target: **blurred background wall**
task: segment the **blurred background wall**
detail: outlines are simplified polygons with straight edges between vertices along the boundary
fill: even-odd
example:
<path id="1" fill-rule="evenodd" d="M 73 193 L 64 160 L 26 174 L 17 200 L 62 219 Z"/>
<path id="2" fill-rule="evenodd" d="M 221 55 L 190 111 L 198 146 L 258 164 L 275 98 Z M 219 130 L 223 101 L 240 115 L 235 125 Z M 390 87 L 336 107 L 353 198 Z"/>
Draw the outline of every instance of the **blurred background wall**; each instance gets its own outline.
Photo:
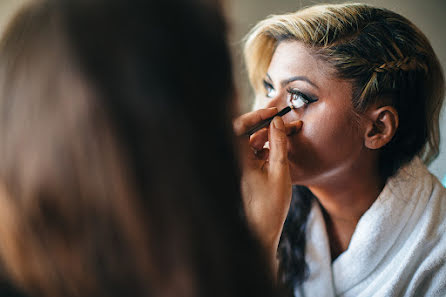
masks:
<path id="1" fill-rule="evenodd" d="M 6 24 L 9 19 L 19 6 L 24 4 L 26 0 L 0 0 L 0 34 L 4 29 Z"/>
<path id="2" fill-rule="evenodd" d="M 230 41 L 233 54 L 234 67 L 237 86 L 240 93 L 240 103 L 242 111 L 248 111 L 252 103 L 253 94 L 247 81 L 241 53 L 242 41 L 243 37 L 252 26 L 269 15 L 294 11 L 302 7 L 318 3 L 339 3 L 344 1 L 320 0 L 226 0 L 226 13 L 231 26 Z M 427 36 L 430 40 L 444 68 L 446 67 L 446 35 L 444 31 L 446 28 L 446 0 L 369 0 L 367 1 L 357 1 L 391 9 L 407 17 L 419 27 Z M 441 124 L 442 131 L 442 139 L 440 155 L 437 159 L 430 167 L 433 173 L 441 179 L 446 176 L 446 108 L 443 108 Z M 4 29 L 5 25 L 15 10 L 27 0 L 0 0 L 0 34 Z"/>
<path id="3" fill-rule="evenodd" d="M 297 9 L 319 3 L 338 3 L 351 2 L 353 1 L 313 0 L 228 0 L 227 7 L 227 13 L 231 27 L 230 39 L 234 62 L 236 82 L 241 96 L 240 103 L 242 111 L 246 111 L 250 109 L 252 103 L 253 95 L 246 77 L 246 73 L 244 68 L 241 50 L 243 37 L 256 23 L 271 14 L 277 14 L 295 11 Z M 390 9 L 401 14 L 409 19 L 416 25 L 426 34 L 430 41 L 443 66 L 444 71 L 446 71 L 446 0 L 369 0 L 363 1 L 359 0 L 353 2 L 360 2 Z M 445 105 L 442 112 L 441 127 L 442 141 L 440 155 L 430 166 L 431 171 L 438 177 L 445 180 L 446 185 L 446 107 Z"/>

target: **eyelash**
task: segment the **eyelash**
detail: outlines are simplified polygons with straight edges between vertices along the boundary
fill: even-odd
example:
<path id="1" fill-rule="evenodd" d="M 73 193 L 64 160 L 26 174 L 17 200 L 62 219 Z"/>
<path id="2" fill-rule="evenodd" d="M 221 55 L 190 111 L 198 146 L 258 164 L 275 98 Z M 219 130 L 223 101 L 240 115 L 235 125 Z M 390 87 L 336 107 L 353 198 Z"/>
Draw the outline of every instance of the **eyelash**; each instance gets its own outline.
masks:
<path id="1" fill-rule="evenodd" d="M 299 108 L 308 105 L 317 101 L 319 99 L 311 97 L 295 89 L 288 88 L 287 91 L 289 95 L 290 96 L 288 100 L 295 108 Z M 275 97 L 271 95 L 270 96 L 270 92 L 275 91 L 274 87 L 271 84 L 264 80 L 263 83 L 266 93 L 266 97 L 269 98 Z M 298 98 L 300 99 L 302 103 L 297 103 L 292 101 L 299 99 Z M 292 98 L 294 97 L 298 97 L 296 98 Z"/>
<path id="2" fill-rule="evenodd" d="M 319 99 L 311 97 L 295 89 L 288 88 L 287 91 L 290 96 L 289 99 L 289 101 L 295 108 L 299 108 L 305 105 L 308 105 L 317 101 Z M 302 103 L 303 104 L 300 104 L 292 101 L 299 99 L 300 99 Z M 292 98 L 295 97 L 297 98 Z"/>
<path id="3" fill-rule="evenodd" d="M 274 96 L 269 96 L 269 92 L 272 90 L 273 91 L 275 91 L 274 87 L 272 86 L 273 85 L 264 80 L 263 83 L 266 93 L 266 97 L 268 98 L 272 98 Z"/>

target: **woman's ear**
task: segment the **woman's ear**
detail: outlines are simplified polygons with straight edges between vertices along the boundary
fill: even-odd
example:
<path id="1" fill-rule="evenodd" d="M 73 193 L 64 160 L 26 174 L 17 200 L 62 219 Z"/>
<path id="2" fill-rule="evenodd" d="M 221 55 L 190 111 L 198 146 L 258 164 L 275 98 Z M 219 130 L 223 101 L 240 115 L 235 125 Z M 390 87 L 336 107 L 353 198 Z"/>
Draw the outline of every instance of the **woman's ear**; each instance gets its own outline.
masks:
<path id="1" fill-rule="evenodd" d="M 369 108 L 366 112 L 366 116 L 368 120 L 366 125 L 364 141 L 365 141 L 365 146 L 370 149 L 377 149 L 381 148 L 391 141 L 395 134 L 399 124 L 399 118 L 398 113 L 394 107 L 390 106 L 383 106 L 378 108 Z"/>

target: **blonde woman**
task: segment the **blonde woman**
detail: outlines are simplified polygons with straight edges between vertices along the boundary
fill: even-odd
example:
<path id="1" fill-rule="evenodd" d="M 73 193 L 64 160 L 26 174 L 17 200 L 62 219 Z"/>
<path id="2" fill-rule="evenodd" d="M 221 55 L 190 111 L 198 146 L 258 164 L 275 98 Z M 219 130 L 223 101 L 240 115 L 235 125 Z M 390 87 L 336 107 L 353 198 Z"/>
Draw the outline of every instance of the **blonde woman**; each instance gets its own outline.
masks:
<path id="1" fill-rule="evenodd" d="M 254 27 L 246 38 L 245 57 L 251 83 L 256 93 L 255 114 L 272 114 L 292 103 L 300 107 L 283 116 L 287 129 L 289 177 L 293 186 L 293 198 L 288 200 L 285 182 L 282 192 L 285 196 L 264 200 L 248 194 L 250 189 L 263 186 L 252 178 L 253 167 L 245 169 L 245 205 L 248 217 L 272 258 L 277 254 L 279 279 L 297 296 L 446 296 L 446 191 L 425 166 L 437 156 L 439 141 L 439 114 L 444 96 L 444 78 L 440 64 L 428 40 L 418 28 L 405 18 L 391 11 L 362 4 L 315 5 L 291 14 L 271 16 Z M 268 138 L 268 129 L 264 129 L 251 136 L 252 157 L 260 162 L 270 161 L 265 143 Z"/>

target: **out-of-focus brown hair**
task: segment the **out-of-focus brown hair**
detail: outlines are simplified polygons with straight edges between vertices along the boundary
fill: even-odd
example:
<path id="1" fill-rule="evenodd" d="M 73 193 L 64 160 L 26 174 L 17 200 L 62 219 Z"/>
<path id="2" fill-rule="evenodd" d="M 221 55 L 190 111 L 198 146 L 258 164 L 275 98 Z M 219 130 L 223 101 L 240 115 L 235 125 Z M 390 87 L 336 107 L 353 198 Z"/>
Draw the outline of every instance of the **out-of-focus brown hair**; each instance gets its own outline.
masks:
<path id="1" fill-rule="evenodd" d="M 0 44 L 0 254 L 7 279 L 31 296 L 269 296 L 273 294 L 267 271 L 256 243 L 239 214 L 240 206 L 239 177 L 233 148 L 231 128 L 232 84 L 230 61 L 225 39 L 225 24 L 217 8 L 202 1 L 141 1 L 49 0 L 33 2 L 25 6 L 11 22 Z M 208 112 L 200 113 L 204 105 Z"/>

